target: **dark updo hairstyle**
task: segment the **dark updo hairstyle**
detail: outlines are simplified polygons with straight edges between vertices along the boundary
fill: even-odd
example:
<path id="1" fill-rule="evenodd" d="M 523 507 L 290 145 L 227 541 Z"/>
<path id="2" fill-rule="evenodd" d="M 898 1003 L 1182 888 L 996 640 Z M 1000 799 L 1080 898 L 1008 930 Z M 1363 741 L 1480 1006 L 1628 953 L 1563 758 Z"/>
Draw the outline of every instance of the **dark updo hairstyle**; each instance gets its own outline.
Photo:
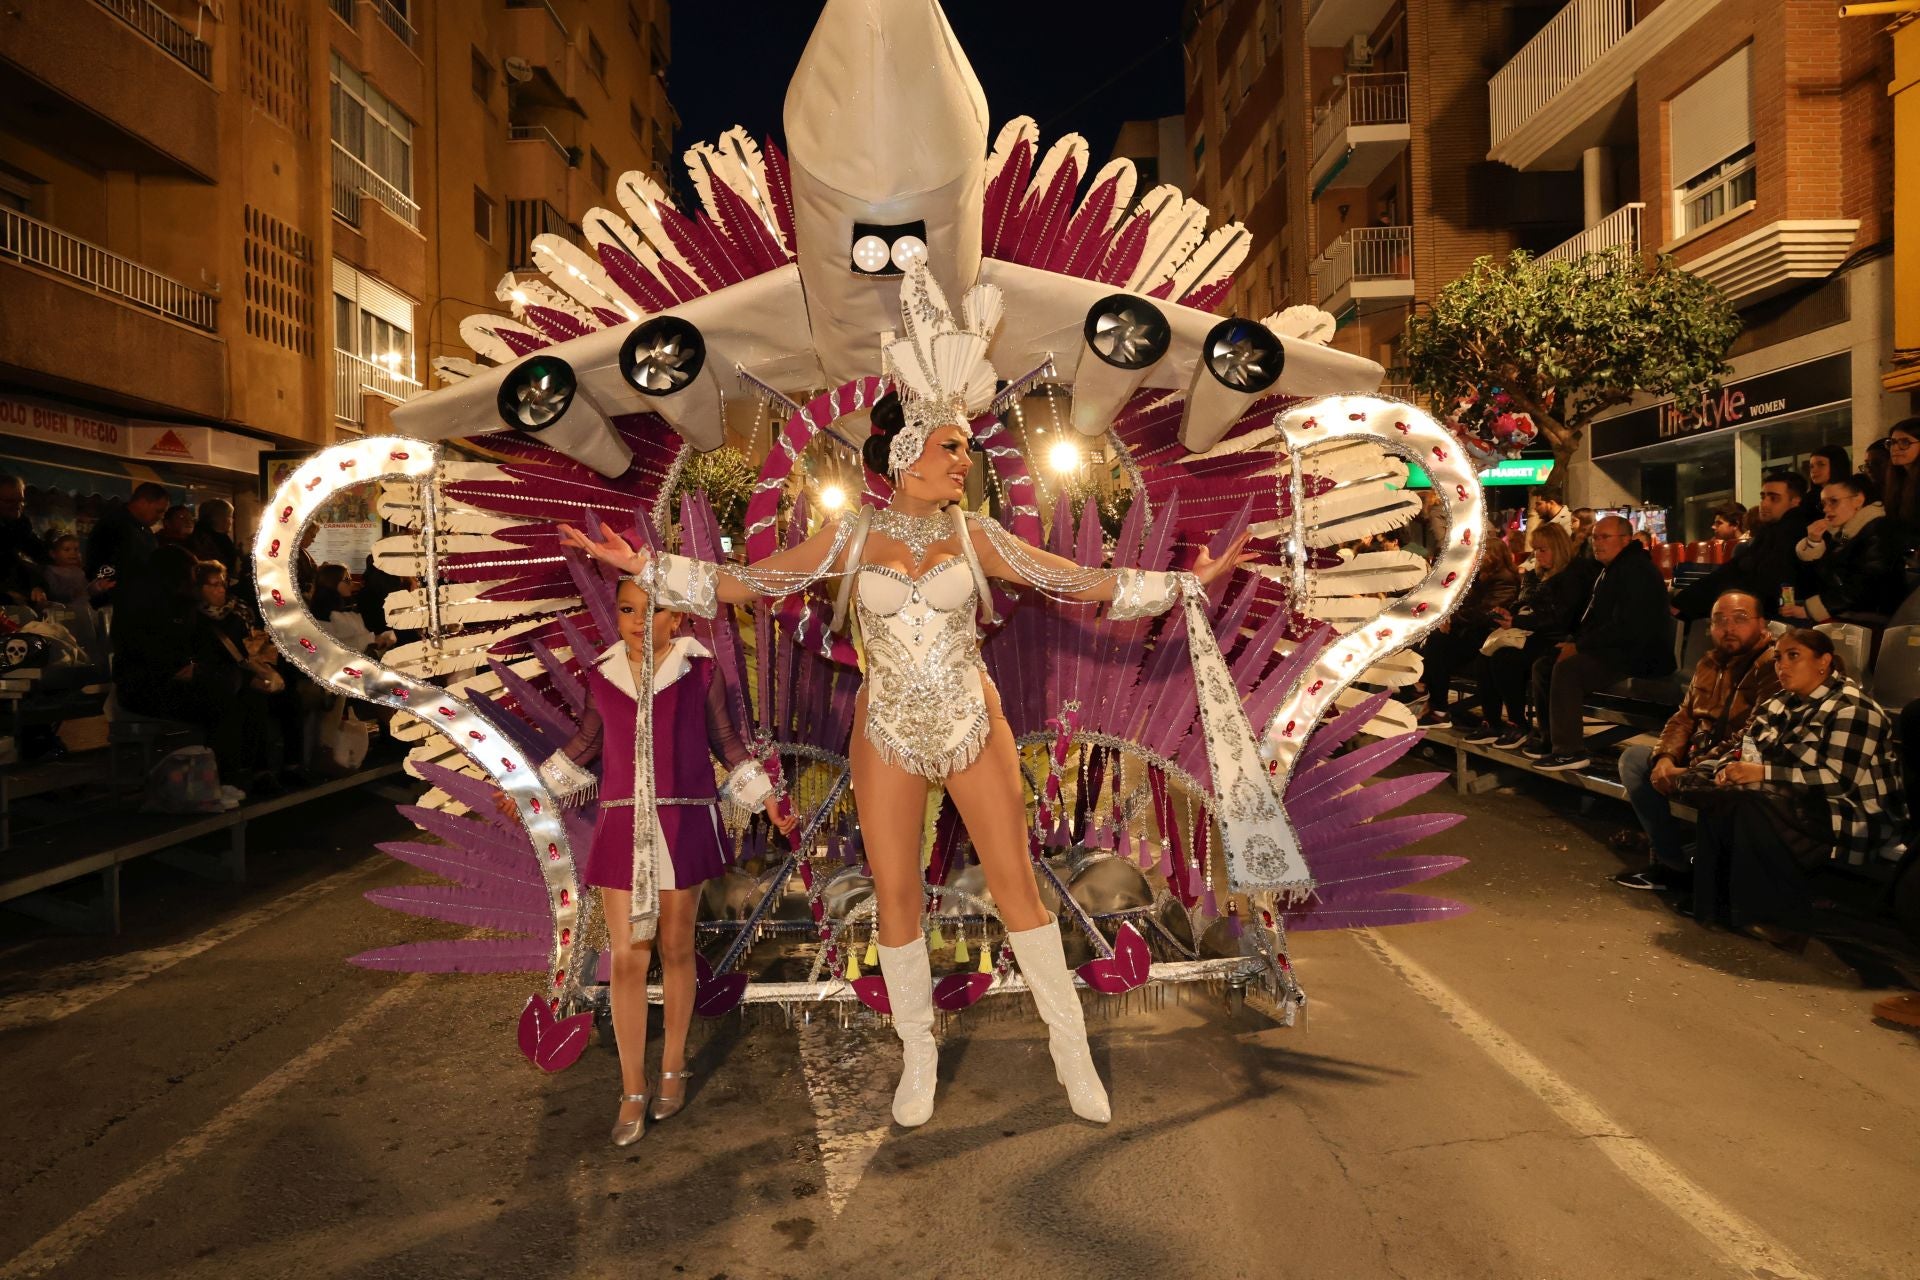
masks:
<path id="1" fill-rule="evenodd" d="M 1791 641 L 1811 651 L 1817 656 L 1826 656 L 1832 658 L 1831 677 L 1842 678 L 1847 675 L 1845 660 L 1836 650 L 1831 638 L 1827 633 L 1811 628 L 1794 628 L 1782 635 L 1776 643 L 1781 644 Z"/>
<path id="2" fill-rule="evenodd" d="M 870 411 L 874 430 L 862 444 L 862 455 L 865 465 L 871 472 L 884 477 L 890 476 L 889 453 L 894 438 L 904 429 L 905 421 L 898 394 L 891 390 L 874 403 Z"/>

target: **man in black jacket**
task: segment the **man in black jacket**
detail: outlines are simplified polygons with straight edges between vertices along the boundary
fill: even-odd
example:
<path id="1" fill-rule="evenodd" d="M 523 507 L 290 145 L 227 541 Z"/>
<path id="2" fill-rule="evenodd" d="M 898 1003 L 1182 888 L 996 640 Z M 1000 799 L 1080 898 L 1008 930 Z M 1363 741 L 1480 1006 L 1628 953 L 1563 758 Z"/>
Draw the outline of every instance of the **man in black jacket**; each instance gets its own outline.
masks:
<path id="1" fill-rule="evenodd" d="M 1626 519 L 1611 515 L 1599 521 L 1591 537 L 1595 560 L 1602 566 L 1591 599 L 1569 639 L 1534 664 L 1533 697 L 1536 717 L 1545 717 L 1549 736 L 1535 739 L 1523 750 L 1546 771 L 1563 771 L 1586 767 L 1592 762 L 1583 750 L 1585 701 L 1590 693 L 1625 678 L 1668 675 L 1675 669 L 1671 619 L 1664 580 L 1645 549 L 1634 540 L 1632 527 Z"/>
<path id="2" fill-rule="evenodd" d="M 1808 519 L 1803 509 L 1807 481 L 1798 473 L 1783 468 L 1768 472 L 1762 485 L 1760 501 L 1756 507 L 1757 526 L 1750 540 L 1736 547 L 1727 563 L 1675 594 L 1673 603 L 1677 616 L 1688 621 L 1707 617 L 1719 596 L 1728 591 L 1743 591 L 1759 600 L 1768 618 L 1779 617 L 1782 587 L 1801 588 L 1804 572 L 1794 548 L 1806 534 Z"/>
<path id="3" fill-rule="evenodd" d="M 157 482 L 140 483 L 125 504 L 112 508 L 95 524 L 88 537 L 85 549 L 85 565 L 89 578 L 99 578 L 104 568 L 112 567 L 117 581 L 125 582 L 139 577 L 159 545 L 152 528 L 172 503 L 168 490 Z"/>

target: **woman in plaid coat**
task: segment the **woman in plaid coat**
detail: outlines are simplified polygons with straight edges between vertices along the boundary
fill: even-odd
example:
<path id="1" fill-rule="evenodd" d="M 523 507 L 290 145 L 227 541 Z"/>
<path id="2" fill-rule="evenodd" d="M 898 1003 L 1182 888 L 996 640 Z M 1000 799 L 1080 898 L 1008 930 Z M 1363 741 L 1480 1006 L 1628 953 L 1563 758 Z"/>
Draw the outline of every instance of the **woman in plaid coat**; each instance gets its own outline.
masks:
<path id="1" fill-rule="evenodd" d="M 1788 632 L 1774 645 L 1781 690 L 1756 710 L 1740 758 L 1718 768 L 1712 790 L 1696 794 L 1700 815 L 1694 884 L 1694 914 L 1703 922 L 1724 924 L 1797 951 L 1804 946 L 1812 924 L 1808 873 L 1835 860 L 1857 867 L 1877 858 L 1898 859 L 1906 816 L 1898 749 L 1891 717 L 1849 677 L 1826 634 L 1804 628 Z"/>

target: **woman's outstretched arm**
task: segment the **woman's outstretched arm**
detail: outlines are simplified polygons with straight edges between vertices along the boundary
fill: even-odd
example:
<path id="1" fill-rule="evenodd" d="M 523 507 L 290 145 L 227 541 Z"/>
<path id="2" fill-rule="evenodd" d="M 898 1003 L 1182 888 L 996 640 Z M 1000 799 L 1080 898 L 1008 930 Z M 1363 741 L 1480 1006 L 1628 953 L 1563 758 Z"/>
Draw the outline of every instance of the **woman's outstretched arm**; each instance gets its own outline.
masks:
<path id="1" fill-rule="evenodd" d="M 750 604 L 762 598 L 791 594 L 838 570 L 845 546 L 845 532 L 851 528 L 845 519 L 825 523 L 801 544 L 780 551 L 744 567 L 730 564 L 709 565 L 680 556 L 660 556 L 663 565 L 686 566 L 689 574 L 712 574 L 716 599 L 729 604 Z M 571 525 L 560 525 L 563 545 L 581 551 L 627 576 L 641 576 L 654 558 L 643 548 L 636 548 L 601 522 L 597 541 Z"/>

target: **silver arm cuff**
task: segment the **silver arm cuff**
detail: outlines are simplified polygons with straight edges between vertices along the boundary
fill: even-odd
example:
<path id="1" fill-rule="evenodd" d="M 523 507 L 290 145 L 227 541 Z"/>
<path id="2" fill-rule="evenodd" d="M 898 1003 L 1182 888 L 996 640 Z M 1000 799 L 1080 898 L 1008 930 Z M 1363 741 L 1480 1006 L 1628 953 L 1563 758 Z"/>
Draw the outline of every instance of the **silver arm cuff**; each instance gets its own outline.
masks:
<path id="1" fill-rule="evenodd" d="M 1181 575 L 1174 573 L 1122 568 L 1112 571 L 1116 574 L 1115 592 L 1108 611 L 1109 621 L 1124 621 L 1160 615 L 1168 610 L 1179 597 Z"/>
<path id="2" fill-rule="evenodd" d="M 556 801 L 564 808 L 575 808 L 591 802 L 597 792 L 597 779 L 594 774 L 578 765 L 560 751 L 555 751 L 538 766 L 538 774 Z"/>
<path id="3" fill-rule="evenodd" d="M 662 554 L 651 559 L 641 572 L 631 578 L 649 591 L 657 608 L 689 613 L 705 618 L 713 618 L 717 611 L 717 593 L 718 565 L 680 555 Z"/>

